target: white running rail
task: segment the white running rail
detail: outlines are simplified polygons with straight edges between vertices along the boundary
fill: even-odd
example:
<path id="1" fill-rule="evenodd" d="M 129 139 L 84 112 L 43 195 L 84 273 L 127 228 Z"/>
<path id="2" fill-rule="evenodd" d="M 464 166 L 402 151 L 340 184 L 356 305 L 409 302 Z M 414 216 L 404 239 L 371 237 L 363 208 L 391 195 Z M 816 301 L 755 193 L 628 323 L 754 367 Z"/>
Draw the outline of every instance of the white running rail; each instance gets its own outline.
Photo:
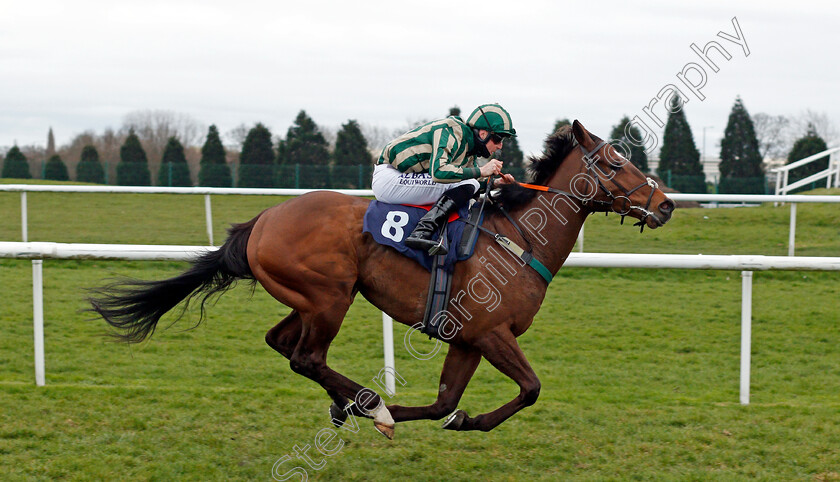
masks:
<path id="1" fill-rule="evenodd" d="M 189 187 L 150 187 L 128 186 L 86 186 L 64 185 L 0 184 L 0 192 L 20 192 L 22 242 L 28 242 L 28 221 L 27 192 L 66 192 L 89 193 L 130 193 L 163 194 L 181 194 L 204 195 L 206 229 L 210 246 L 214 246 L 211 195 L 255 195 L 296 196 L 319 190 L 301 189 L 234 188 Z M 840 203 L 840 195 L 775 195 L 697 194 L 671 193 L 667 196 L 676 201 L 705 201 L 721 203 L 753 203 L 772 202 L 791 203 L 791 208 L 788 256 L 794 256 L 795 236 L 796 203 Z M 357 196 L 373 196 L 372 190 L 334 190 L 334 192 Z M 578 239 L 579 251 L 583 251 L 584 234 L 582 229 Z M 840 166 L 840 155 L 835 155 L 839 166 Z M 838 176 L 840 179 L 840 167 L 838 167 Z"/>
<path id="2" fill-rule="evenodd" d="M 787 165 L 770 170 L 776 174 L 776 186 L 775 191 L 776 195 L 785 195 L 796 189 L 826 178 L 826 188 L 836 187 L 840 187 L 840 147 L 836 147 L 813 155 Z M 789 174 L 791 170 L 825 158 L 826 156 L 830 157 L 827 169 L 797 181 L 793 183 L 789 183 Z"/>
<path id="3" fill-rule="evenodd" d="M 710 255 L 593 253 L 571 253 L 564 266 L 569 267 L 632 268 L 659 269 L 667 268 L 692 269 L 741 270 L 742 282 L 740 403 L 749 404 L 749 389 L 751 342 L 752 272 L 756 270 L 805 270 L 840 271 L 840 257 L 789 257 L 736 255 L 730 256 Z M 144 245 L 71 244 L 43 242 L 22 243 L 18 242 L 0 242 L 0 258 L 33 259 L 33 314 L 36 384 L 42 387 L 45 383 L 45 364 L 44 359 L 42 273 L 43 259 L 106 259 L 151 260 L 181 260 L 188 261 L 203 253 L 217 249 L 213 247 Z M 393 346 L 384 346 L 386 384 L 389 390 L 394 390 Z M 388 318 L 383 317 L 383 340 L 393 342 L 393 322 Z"/>

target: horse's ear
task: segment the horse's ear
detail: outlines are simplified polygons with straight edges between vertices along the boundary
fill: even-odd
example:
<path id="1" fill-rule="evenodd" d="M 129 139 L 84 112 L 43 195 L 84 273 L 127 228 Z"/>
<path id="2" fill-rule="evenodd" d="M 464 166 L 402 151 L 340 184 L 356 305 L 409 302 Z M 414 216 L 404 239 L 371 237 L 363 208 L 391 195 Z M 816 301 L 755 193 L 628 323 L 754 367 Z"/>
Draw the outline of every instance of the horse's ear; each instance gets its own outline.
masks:
<path id="1" fill-rule="evenodd" d="M 578 143 L 588 149 L 591 149 L 594 143 L 589 133 L 586 129 L 578 120 L 574 120 L 572 126 L 573 134 Z"/>

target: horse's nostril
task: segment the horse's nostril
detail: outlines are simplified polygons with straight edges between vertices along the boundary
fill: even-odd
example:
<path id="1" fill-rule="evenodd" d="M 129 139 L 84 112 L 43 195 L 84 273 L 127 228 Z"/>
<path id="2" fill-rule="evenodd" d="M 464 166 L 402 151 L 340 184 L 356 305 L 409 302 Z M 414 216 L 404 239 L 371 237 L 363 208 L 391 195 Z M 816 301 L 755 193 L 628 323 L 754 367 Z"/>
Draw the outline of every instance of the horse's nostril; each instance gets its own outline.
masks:
<path id="1" fill-rule="evenodd" d="M 674 204 L 672 201 L 668 200 L 661 203 L 658 208 L 659 208 L 660 212 L 664 213 L 668 213 L 672 212 L 674 208 Z"/>

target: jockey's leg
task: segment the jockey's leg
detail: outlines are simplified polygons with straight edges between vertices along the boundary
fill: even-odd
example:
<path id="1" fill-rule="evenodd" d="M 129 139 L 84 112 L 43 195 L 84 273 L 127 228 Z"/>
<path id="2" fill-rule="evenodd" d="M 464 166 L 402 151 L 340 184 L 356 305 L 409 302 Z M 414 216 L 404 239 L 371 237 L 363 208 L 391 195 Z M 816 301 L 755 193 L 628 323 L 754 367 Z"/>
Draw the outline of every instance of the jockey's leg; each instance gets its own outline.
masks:
<path id="1" fill-rule="evenodd" d="M 429 250 L 431 254 L 444 255 L 448 253 L 447 247 L 432 239 L 435 235 L 447 221 L 449 215 L 467 205 L 470 199 L 477 191 L 477 182 L 464 182 L 446 191 L 426 214 L 421 219 L 406 241 L 407 246 L 417 249 Z"/>

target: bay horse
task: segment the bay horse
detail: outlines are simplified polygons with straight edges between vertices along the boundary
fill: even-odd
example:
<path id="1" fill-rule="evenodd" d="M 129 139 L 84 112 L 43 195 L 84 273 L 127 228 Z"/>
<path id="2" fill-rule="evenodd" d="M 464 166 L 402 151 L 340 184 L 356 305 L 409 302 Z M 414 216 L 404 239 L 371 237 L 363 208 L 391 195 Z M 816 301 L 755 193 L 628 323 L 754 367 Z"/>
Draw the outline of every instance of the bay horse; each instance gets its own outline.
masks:
<path id="1" fill-rule="evenodd" d="M 331 369 L 326 362 L 328 349 L 357 293 L 401 324 L 416 326 L 423 320 L 430 274 L 419 264 L 378 243 L 362 231 L 362 220 L 370 200 L 322 190 L 309 193 L 267 209 L 250 221 L 232 226 L 222 247 L 197 258 L 185 273 L 162 281 L 125 280 L 93 290 L 92 309 L 118 330 L 118 338 L 137 343 L 152 335 L 161 316 L 183 301 L 202 295 L 200 324 L 208 297 L 228 290 L 238 279 L 250 279 L 293 311 L 266 333 L 266 343 L 290 361 L 291 370 L 320 384 L 333 401 L 330 412 L 337 426 L 350 414 L 373 418 L 375 428 L 392 439 L 396 422 L 447 417 L 444 429 L 489 431 L 539 398 L 540 382 L 516 341 L 530 326 L 547 292 L 547 278 L 502 249 L 493 237 L 480 235 L 472 257 L 455 265 L 449 313 L 459 328 L 448 341 L 448 349 L 440 377 L 438 398 L 431 405 L 415 407 L 383 404 L 381 396 Z M 577 120 L 548 137 L 542 157 L 530 159 L 530 184 L 506 184 L 485 214 L 484 229 L 516 244 L 531 246 L 528 251 L 554 276 L 564 263 L 588 214 L 613 211 L 639 220 L 638 225 L 655 229 L 668 221 L 676 205 L 610 144 L 591 134 Z M 482 357 L 519 385 L 520 392 L 513 400 L 490 412 L 472 417 L 456 407 Z"/>

